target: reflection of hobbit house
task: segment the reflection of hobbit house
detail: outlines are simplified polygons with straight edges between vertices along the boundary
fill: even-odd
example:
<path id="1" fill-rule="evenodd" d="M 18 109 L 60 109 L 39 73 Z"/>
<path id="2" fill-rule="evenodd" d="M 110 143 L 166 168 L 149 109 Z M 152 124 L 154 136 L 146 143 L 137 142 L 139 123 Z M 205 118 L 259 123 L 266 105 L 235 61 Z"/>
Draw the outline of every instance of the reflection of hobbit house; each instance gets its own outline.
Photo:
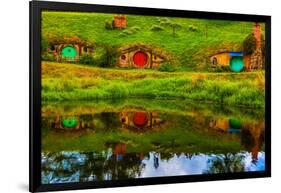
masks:
<path id="1" fill-rule="evenodd" d="M 91 119 L 89 120 L 80 119 L 82 118 L 79 116 L 58 116 L 53 120 L 51 124 L 54 129 L 63 130 L 79 130 L 90 129 L 94 129 L 94 123 Z"/>
<path id="2" fill-rule="evenodd" d="M 92 55 L 93 51 L 93 44 L 90 43 L 82 40 L 77 37 L 67 38 L 66 37 L 62 39 L 63 40 L 53 42 L 51 41 L 50 40 L 50 45 L 51 45 L 49 49 L 49 53 L 52 53 L 56 60 L 59 61 L 77 62 L 78 61 L 80 56 L 87 55 Z"/>
<path id="3" fill-rule="evenodd" d="M 157 112 L 137 111 L 124 111 L 120 113 L 120 120 L 123 125 L 127 128 L 131 130 L 142 131 L 150 130 L 159 128 L 165 121 L 160 118 L 158 113 Z"/>
<path id="4" fill-rule="evenodd" d="M 247 55 L 242 52 L 238 52 L 231 50 L 218 50 L 210 56 L 210 63 L 212 68 L 221 67 L 229 67 L 230 69 L 231 70 L 235 72 L 239 72 L 243 70 L 248 71 L 256 69 L 260 69 L 264 66 L 263 65 L 264 56 L 262 52 L 262 48 L 261 44 L 262 40 L 261 28 L 260 24 L 256 23 L 253 28 L 253 32 L 252 34 L 254 38 L 255 43 L 254 52 L 251 54 Z"/>
<path id="5" fill-rule="evenodd" d="M 135 45 L 130 45 L 123 47 L 122 46 L 119 50 L 120 55 L 119 57 L 117 66 L 127 68 L 158 68 L 167 58 L 166 59 L 166 54 L 161 50 L 152 46 L 141 44 L 137 44 Z"/>
<path id="6" fill-rule="evenodd" d="M 232 118 L 218 118 L 212 117 L 214 118 L 210 119 L 209 125 L 209 129 L 223 133 L 227 133 L 231 135 L 236 135 L 236 136 L 241 138 L 241 142 L 244 147 L 249 151 L 252 153 L 252 160 L 257 160 L 258 158 L 258 152 L 262 149 L 262 145 L 264 140 L 264 134 L 265 130 L 264 121 L 262 120 L 255 122 L 251 121 L 247 121 L 243 122 L 241 120 Z"/>

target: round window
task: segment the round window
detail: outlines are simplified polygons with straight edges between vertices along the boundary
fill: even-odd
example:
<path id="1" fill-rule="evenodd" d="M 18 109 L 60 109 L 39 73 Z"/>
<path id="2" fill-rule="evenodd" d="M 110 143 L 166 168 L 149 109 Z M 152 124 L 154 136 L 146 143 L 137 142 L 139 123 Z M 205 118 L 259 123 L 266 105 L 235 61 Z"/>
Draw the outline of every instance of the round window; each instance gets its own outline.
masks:
<path id="1" fill-rule="evenodd" d="M 126 60 L 126 56 L 123 54 L 121 57 L 122 60 Z"/>

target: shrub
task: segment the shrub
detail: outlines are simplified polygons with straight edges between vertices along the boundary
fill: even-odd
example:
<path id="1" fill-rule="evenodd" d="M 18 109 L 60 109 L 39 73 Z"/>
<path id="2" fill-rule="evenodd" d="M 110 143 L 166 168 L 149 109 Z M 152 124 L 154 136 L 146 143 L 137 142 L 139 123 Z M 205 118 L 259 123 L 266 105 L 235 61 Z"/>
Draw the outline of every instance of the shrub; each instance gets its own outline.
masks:
<path id="1" fill-rule="evenodd" d="M 158 70 L 164 72 L 174 72 L 175 70 L 174 66 L 170 63 L 168 62 L 166 62 L 162 64 Z"/>
<path id="2" fill-rule="evenodd" d="M 52 55 L 54 54 L 45 54 L 41 56 L 41 59 L 44 61 L 56 61 L 56 58 Z"/>
<path id="3" fill-rule="evenodd" d="M 221 66 L 219 65 L 214 68 L 211 68 L 210 71 L 215 72 L 231 72 L 231 70 L 229 66 Z"/>
<path id="4" fill-rule="evenodd" d="M 165 25 L 170 22 L 169 18 L 161 18 L 157 21 L 161 24 L 159 25 Z"/>
<path id="5" fill-rule="evenodd" d="M 181 28 L 182 26 L 180 23 L 174 22 L 170 20 L 167 20 L 162 22 L 159 24 L 170 27 L 171 28 L 173 33 L 173 37 L 176 37 L 176 30 Z"/>
<path id="6" fill-rule="evenodd" d="M 140 31 L 141 28 L 137 26 L 134 26 L 130 28 L 128 29 L 134 32 Z"/>
<path id="7" fill-rule="evenodd" d="M 189 25 L 188 28 L 188 30 L 193 32 L 198 31 L 198 28 L 194 25 Z"/>
<path id="8" fill-rule="evenodd" d="M 93 57 L 89 55 L 84 55 L 79 58 L 79 63 L 84 64 L 86 64 L 93 65 L 95 62 Z"/>
<path id="9" fill-rule="evenodd" d="M 156 22 L 159 23 L 161 22 L 161 17 L 156 17 Z"/>
<path id="10" fill-rule="evenodd" d="M 113 30 L 114 29 L 113 22 L 114 21 L 110 21 L 108 20 L 106 21 L 105 22 L 105 29 L 109 30 Z"/>
<path id="11" fill-rule="evenodd" d="M 243 51 L 245 55 L 249 55 L 253 54 L 254 50 L 255 52 L 256 46 L 256 40 L 253 33 L 252 33 L 248 35 L 243 42 Z"/>
<path id="12" fill-rule="evenodd" d="M 95 60 L 96 65 L 102 67 L 110 67 L 116 64 L 117 60 L 117 56 L 118 52 L 116 47 L 114 46 L 105 45 L 101 47 L 103 48 L 103 52 L 100 56 L 100 57 Z"/>
<path id="13" fill-rule="evenodd" d="M 128 30 L 123 30 L 119 35 L 119 36 L 124 37 L 125 37 L 132 34 L 134 33 Z"/>
<path id="14" fill-rule="evenodd" d="M 42 52 L 46 52 L 50 46 L 48 41 L 46 37 L 42 36 L 41 46 L 41 50 Z"/>
<path id="15" fill-rule="evenodd" d="M 140 27 L 136 26 L 129 28 L 122 31 L 119 35 L 122 37 L 126 37 L 126 36 L 134 34 L 138 32 L 139 30 L 140 32 Z"/>
<path id="16" fill-rule="evenodd" d="M 161 26 L 159 25 L 158 25 L 151 25 L 153 26 L 149 29 L 152 31 L 161 31 L 165 29 Z"/>

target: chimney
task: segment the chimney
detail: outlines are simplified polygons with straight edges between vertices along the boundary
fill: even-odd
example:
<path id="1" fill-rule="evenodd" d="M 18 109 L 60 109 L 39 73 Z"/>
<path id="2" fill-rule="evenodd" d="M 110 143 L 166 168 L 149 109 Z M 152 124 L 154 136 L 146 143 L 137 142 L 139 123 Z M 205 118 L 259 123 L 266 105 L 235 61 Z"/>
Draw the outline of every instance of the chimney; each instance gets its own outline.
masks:
<path id="1" fill-rule="evenodd" d="M 120 15 L 116 15 L 118 16 L 114 16 L 114 21 L 113 23 L 115 28 L 121 29 L 125 29 L 127 27 L 126 16 Z"/>
<path id="2" fill-rule="evenodd" d="M 256 40 L 256 49 L 260 49 L 261 47 L 261 25 L 259 23 L 255 23 L 253 31 L 254 36 Z"/>

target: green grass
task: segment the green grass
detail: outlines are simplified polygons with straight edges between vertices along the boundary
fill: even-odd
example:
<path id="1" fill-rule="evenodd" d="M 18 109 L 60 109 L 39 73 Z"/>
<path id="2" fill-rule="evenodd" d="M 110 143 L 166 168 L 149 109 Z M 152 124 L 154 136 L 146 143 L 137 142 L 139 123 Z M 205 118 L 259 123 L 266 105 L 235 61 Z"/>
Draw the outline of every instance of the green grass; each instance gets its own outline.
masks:
<path id="1" fill-rule="evenodd" d="M 106 69 L 86 67 L 80 65 L 49 63 L 42 63 L 42 100 L 47 101 L 84 100 L 106 99 L 127 98 L 140 98 L 169 99 L 173 98 L 190 99 L 196 101 L 212 102 L 230 105 L 235 105 L 255 107 L 263 107 L 265 98 L 264 85 L 264 76 L 263 72 L 245 73 L 202 73 L 180 72 L 170 72 L 166 73 L 150 70 L 128 70 Z"/>
<path id="2" fill-rule="evenodd" d="M 85 40 L 90 41 L 98 45 L 110 45 L 121 46 L 134 43 L 142 43 L 152 45 L 160 48 L 172 55 L 176 65 L 182 69 L 191 69 L 202 68 L 205 64 L 208 57 L 219 49 L 229 49 L 235 51 L 241 51 L 241 46 L 243 41 L 248 34 L 252 32 L 253 22 L 248 22 L 215 20 L 180 18 L 169 18 L 170 22 L 178 23 L 182 28 L 176 29 L 176 37 L 173 36 L 172 28 L 164 24 L 167 18 L 151 16 L 145 16 L 127 15 L 127 29 L 121 30 L 109 30 L 105 28 L 105 21 L 112 21 L 114 14 L 87 13 L 59 12 L 52 12 L 44 11 L 42 14 L 42 32 L 43 42 L 46 42 L 49 37 L 68 37 L 77 36 Z M 151 30 L 152 26 L 157 26 L 162 30 Z"/>

